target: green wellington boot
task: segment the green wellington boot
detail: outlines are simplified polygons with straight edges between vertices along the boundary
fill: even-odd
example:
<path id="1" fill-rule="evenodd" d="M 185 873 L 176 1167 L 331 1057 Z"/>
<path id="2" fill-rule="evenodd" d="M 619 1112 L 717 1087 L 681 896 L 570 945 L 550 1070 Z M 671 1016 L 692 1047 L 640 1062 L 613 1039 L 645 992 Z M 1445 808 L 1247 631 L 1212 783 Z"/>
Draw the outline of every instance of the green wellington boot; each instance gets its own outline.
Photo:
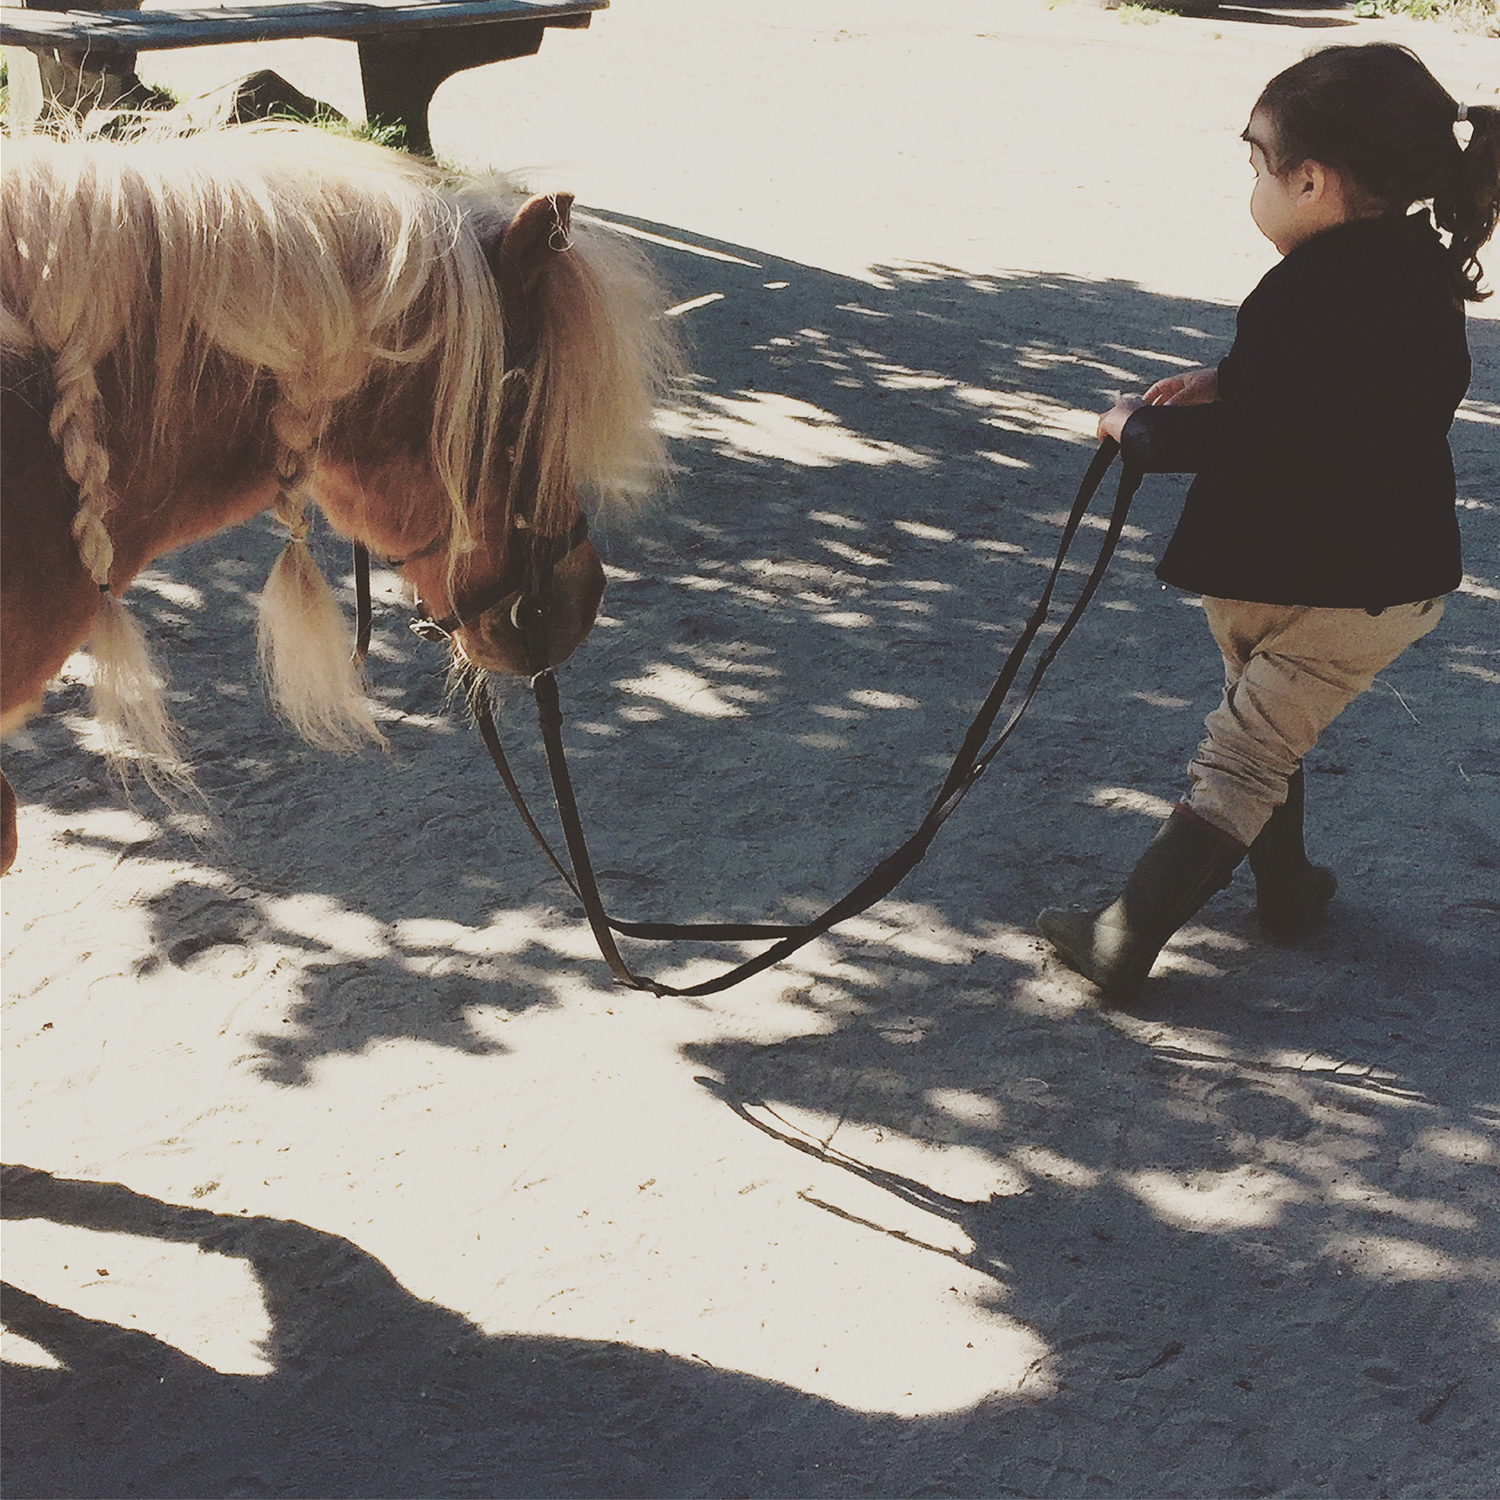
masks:
<path id="1" fill-rule="evenodd" d="M 1257 909 L 1261 927 L 1270 936 L 1286 939 L 1302 937 L 1318 922 L 1338 887 L 1333 871 L 1311 863 L 1306 854 L 1304 840 L 1305 783 L 1301 765 L 1289 779 L 1287 800 L 1277 808 L 1249 848 L 1249 862 L 1256 881 Z"/>
<path id="2" fill-rule="evenodd" d="M 1044 909 L 1036 926 L 1067 964 L 1095 983 L 1110 1002 L 1127 1003 L 1137 996 L 1162 946 L 1215 893 L 1226 886 L 1246 852 L 1244 847 L 1178 807 L 1155 837 L 1130 875 L 1122 895 L 1102 912 Z"/>

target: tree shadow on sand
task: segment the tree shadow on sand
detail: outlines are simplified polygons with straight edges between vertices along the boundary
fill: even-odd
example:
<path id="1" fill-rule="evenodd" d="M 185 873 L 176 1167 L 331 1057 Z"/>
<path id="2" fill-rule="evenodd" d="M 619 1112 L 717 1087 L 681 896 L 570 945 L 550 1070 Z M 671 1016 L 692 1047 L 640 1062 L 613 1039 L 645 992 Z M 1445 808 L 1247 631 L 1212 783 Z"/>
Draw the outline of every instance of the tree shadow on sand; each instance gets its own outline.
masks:
<path id="1" fill-rule="evenodd" d="M 1218 691 L 1218 660 L 1192 600 L 1161 592 L 1150 571 L 1180 505 L 1181 483 L 1160 479 L 1143 492 L 1112 570 L 1019 735 L 895 899 L 830 937 L 790 979 L 819 1034 L 692 1044 L 683 1061 L 743 1124 L 955 1226 L 968 1250 L 926 1246 L 860 1199 L 806 1198 L 807 1212 L 958 1259 L 988 1279 L 991 1307 L 1037 1331 L 1049 1350 L 1016 1390 L 944 1419 L 871 1418 L 777 1385 L 621 1345 L 485 1335 L 458 1315 L 417 1300 L 358 1246 L 297 1223 L 171 1207 L 111 1185 L 17 1178 L 7 1212 L 200 1244 L 253 1265 L 273 1320 L 269 1377 L 220 1376 L 160 1343 L 17 1295 L 6 1319 L 69 1365 L 68 1373 L 7 1370 L 9 1493 L 1480 1494 L 1493 1489 L 1496 1118 L 1486 977 L 1493 961 L 1496 748 L 1454 703 L 1494 688 L 1496 581 L 1476 576 L 1441 628 L 1340 721 L 1308 764 L 1317 842 L 1346 879 L 1329 928 L 1295 954 L 1261 944 L 1242 881 L 1184 933 L 1138 1014 L 1106 1015 L 1059 977 L 1026 929 L 1046 900 L 1104 896 L 1151 833 Z M 696 345 L 694 386 L 666 418 L 682 468 L 674 499 L 635 526 L 598 527 L 612 578 L 604 621 L 561 678 L 579 789 L 607 896 L 623 918 L 785 919 L 829 903 L 911 830 L 1039 588 L 1102 406 L 1168 371 L 1215 358 L 1233 331 L 1230 309 L 1070 277 L 905 265 L 849 279 L 666 226 L 613 217 L 654 244 Z M 373 675 L 395 754 L 340 764 L 294 745 L 250 684 L 249 601 L 278 544 L 255 525 L 165 560 L 135 600 L 164 655 L 222 838 L 196 846 L 167 826 L 133 844 L 96 816 L 117 801 L 86 746 L 76 685 L 6 758 L 23 803 L 44 804 L 75 840 L 162 863 L 141 978 L 260 946 L 289 956 L 297 976 L 282 1025 L 256 1042 L 267 1079 L 296 1087 L 322 1062 L 397 1036 L 470 1052 L 504 1052 L 473 1017 L 556 1005 L 561 984 L 595 973 L 573 900 L 528 847 L 446 699 L 442 666 L 388 617 L 378 634 Z M 888 1135 L 979 1151 L 1003 1169 L 1007 1190 L 971 1201 L 886 1161 Z M 1462 513 L 1472 557 L 1493 555 L 1497 510 L 1474 499 Z M 526 762 L 536 743 L 518 693 L 503 726 Z M 1383 765 L 1394 722 L 1429 772 Z M 156 1468 L 168 1424 L 196 1456 L 175 1471 Z M 653 972 L 683 972 L 683 949 L 632 949 Z M 1475 326 L 1476 365 L 1494 369 L 1494 324 Z M 77 1437 L 101 1409 L 118 1415 L 116 1434 Z M 1460 472 L 1486 431 L 1458 425 Z M 336 1492 L 319 1452 L 340 1455 Z"/>
<path id="2" fill-rule="evenodd" d="M 373 1258 L 349 1241 L 282 1218 L 232 1216 L 162 1203 L 117 1184 L 73 1181 L 7 1166 L 3 1210 L 9 1220 L 34 1219 L 173 1243 L 248 1262 L 264 1295 L 272 1331 L 263 1353 L 274 1369 L 266 1376 L 227 1376 L 146 1334 L 87 1319 L 6 1285 L 5 1324 L 54 1356 L 63 1371 L 7 1366 L 6 1493 L 13 1495 L 515 1495 L 698 1493 L 702 1459 L 762 1493 L 794 1493 L 812 1456 L 774 1451 L 789 1426 L 813 1425 L 830 1454 L 864 1435 L 861 1418 L 791 1390 L 624 1345 L 561 1339 L 488 1337 L 465 1318 L 412 1296 Z M 60 1427 L 69 1434 L 61 1447 L 47 1438 Z"/>
<path id="3" fill-rule="evenodd" d="M 1031 1146 L 1032 1181 L 1026 1190 L 972 1202 L 807 1141 L 765 1109 L 714 1085 L 730 1109 L 792 1149 L 808 1150 L 962 1230 L 972 1249 L 945 1253 L 988 1278 L 995 1302 L 1045 1332 L 1050 1348 L 1024 1372 L 1017 1387 L 948 1417 L 908 1420 L 857 1413 L 778 1384 L 615 1342 L 486 1335 L 462 1316 L 413 1296 L 375 1259 L 348 1240 L 283 1218 L 235 1216 L 163 1203 L 120 1186 L 6 1168 L 4 1215 L 183 1245 L 248 1264 L 266 1302 L 268 1374 L 226 1375 L 142 1331 L 89 1319 L 7 1285 L 4 1320 L 61 1368 L 6 1368 L 8 1495 L 1000 1495 L 1485 1493 L 1492 1474 L 1484 1342 L 1456 1274 L 1378 1275 L 1356 1259 L 1298 1258 L 1263 1227 L 1186 1234 L 1113 1183 L 1081 1181 L 1081 1166 Z M 1225 1112 L 1248 1130 L 1306 1138 L 1250 1088 Z M 809 1195 L 806 1203 L 857 1230 L 911 1237 Z M 1204 1155 L 1178 1119 L 1170 1133 L 1179 1157 L 1201 1173 Z M 1182 1301 L 1162 1295 L 1163 1261 L 1198 1288 Z M 1449 1186 L 1476 1185 L 1449 1150 L 1444 1161 Z M 1025 1132 L 1035 1142 L 1053 1136 L 1039 1112 Z"/>

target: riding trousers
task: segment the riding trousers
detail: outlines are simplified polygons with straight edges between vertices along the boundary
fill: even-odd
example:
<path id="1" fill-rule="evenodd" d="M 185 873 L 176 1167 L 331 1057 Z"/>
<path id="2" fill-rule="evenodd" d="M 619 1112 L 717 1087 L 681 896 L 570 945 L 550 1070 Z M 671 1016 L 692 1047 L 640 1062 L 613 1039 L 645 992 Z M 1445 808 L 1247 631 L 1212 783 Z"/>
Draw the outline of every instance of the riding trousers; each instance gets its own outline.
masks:
<path id="1" fill-rule="evenodd" d="M 1248 847 L 1286 795 L 1288 779 L 1321 734 L 1348 704 L 1370 687 L 1377 674 L 1438 624 L 1444 610 L 1441 599 L 1398 605 L 1372 615 L 1363 610 L 1280 606 L 1205 597 L 1202 605 L 1226 666 L 1223 701 L 1205 719 L 1206 735 L 1188 769 L 1192 784 L 1184 802 L 1195 813 Z"/>

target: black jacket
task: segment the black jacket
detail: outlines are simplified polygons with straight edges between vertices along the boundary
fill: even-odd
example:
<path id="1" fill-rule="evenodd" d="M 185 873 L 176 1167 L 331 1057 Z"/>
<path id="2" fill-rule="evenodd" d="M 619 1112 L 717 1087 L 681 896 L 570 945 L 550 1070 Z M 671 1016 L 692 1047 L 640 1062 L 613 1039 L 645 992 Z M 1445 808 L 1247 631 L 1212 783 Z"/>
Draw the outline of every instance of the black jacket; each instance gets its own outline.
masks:
<path id="1" fill-rule="evenodd" d="M 1271 604 L 1374 609 L 1437 596 L 1457 588 L 1462 576 L 1449 427 L 1471 377 L 1463 310 L 1453 291 L 1450 264 L 1426 213 L 1341 224 L 1298 246 L 1265 276 L 1240 309 L 1234 345 L 1218 367 L 1219 400 L 1199 407 L 1146 407 L 1131 415 L 1122 434 L 1125 461 L 1148 472 L 1195 472 L 1183 513 L 1156 573 L 1164 582 L 1207 595 Z"/>

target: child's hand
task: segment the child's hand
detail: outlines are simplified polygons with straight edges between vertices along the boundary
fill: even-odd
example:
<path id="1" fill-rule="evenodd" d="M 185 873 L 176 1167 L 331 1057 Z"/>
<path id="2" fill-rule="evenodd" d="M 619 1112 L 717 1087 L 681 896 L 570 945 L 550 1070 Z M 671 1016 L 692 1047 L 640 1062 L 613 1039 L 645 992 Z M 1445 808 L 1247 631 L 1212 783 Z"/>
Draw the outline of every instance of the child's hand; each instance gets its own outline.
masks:
<path id="1" fill-rule="evenodd" d="M 1199 368 L 1160 380 L 1148 389 L 1145 398 L 1146 404 L 1175 406 L 1210 403 L 1218 399 L 1217 372 L 1216 368 Z"/>
<path id="2" fill-rule="evenodd" d="M 1112 439 L 1119 443 L 1126 422 L 1134 412 L 1148 403 L 1140 398 L 1131 397 L 1120 400 L 1107 412 L 1101 416 L 1098 423 L 1097 434 L 1100 440 Z"/>

